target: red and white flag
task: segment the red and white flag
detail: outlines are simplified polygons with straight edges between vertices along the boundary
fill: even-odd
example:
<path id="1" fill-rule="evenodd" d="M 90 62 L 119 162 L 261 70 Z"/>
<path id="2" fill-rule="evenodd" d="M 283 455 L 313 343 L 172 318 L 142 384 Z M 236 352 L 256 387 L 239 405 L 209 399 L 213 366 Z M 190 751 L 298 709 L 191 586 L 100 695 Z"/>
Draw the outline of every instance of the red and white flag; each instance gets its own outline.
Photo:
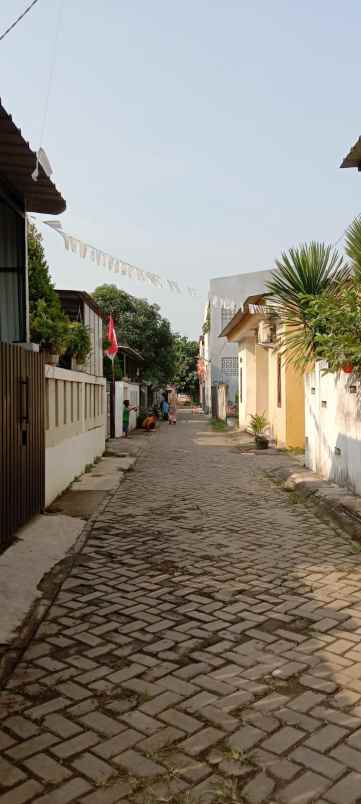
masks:
<path id="1" fill-rule="evenodd" d="M 109 317 L 108 325 L 107 338 L 110 344 L 108 348 L 105 353 L 112 361 L 117 354 L 118 350 L 118 344 L 117 339 L 116 332 L 113 319 L 111 315 Z"/>

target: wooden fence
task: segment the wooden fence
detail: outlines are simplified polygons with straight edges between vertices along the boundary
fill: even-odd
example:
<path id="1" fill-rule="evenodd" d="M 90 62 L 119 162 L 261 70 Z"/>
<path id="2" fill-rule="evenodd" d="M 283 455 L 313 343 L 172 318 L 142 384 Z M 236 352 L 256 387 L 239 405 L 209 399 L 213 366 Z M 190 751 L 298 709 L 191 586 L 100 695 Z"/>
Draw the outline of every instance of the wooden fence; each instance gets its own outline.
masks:
<path id="1" fill-rule="evenodd" d="M 44 369 L 43 355 L 31 352 L 15 344 L 0 343 L 0 549 L 7 546 L 16 530 L 44 507 L 45 476 Z"/>

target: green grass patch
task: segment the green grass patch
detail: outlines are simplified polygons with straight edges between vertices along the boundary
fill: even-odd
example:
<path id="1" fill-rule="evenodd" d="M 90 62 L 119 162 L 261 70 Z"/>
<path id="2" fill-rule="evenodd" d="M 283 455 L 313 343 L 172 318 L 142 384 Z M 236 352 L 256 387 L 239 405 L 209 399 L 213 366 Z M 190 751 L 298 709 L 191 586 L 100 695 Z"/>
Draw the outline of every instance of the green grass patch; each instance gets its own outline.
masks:
<path id="1" fill-rule="evenodd" d="M 222 420 L 216 419 L 217 418 L 212 418 L 211 422 L 211 426 L 214 431 L 219 432 L 224 432 L 228 430 L 228 426 L 227 423 Z"/>

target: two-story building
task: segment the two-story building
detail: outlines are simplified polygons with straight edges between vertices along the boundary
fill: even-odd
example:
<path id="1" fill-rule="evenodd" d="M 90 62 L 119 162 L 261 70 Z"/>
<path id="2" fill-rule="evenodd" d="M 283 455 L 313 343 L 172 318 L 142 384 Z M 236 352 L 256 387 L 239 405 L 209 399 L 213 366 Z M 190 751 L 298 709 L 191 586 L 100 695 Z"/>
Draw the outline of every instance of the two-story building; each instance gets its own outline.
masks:
<path id="1" fill-rule="evenodd" d="M 227 386 L 228 397 L 227 401 L 232 405 L 236 403 L 238 392 L 238 348 L 237 344 L 220 335 L 237 311 L 251 294 L 265 292 L 267 281 L 270 277 L 270 271 L 265 270 L 215 278 L 209 282 L 209 297 L 203 325 L 203 331 L 206 335 L 204 347 L 207 354 L 205 359 L 206 375 L 204 387 L 205 408 L 210 407 L 211 401 L 211 388 L 223 384 Z"/>

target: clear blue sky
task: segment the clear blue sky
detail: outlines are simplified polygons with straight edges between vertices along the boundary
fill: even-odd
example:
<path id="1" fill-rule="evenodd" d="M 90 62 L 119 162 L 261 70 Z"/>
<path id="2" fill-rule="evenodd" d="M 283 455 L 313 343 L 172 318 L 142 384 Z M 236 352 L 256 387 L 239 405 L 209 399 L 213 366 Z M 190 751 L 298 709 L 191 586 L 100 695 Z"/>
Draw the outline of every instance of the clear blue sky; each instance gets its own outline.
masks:
<path id="1" fill-rule="evenodd" d="M 43 144 L 53 165 L 55 181 L 68 202 L 63 227 L 105 250 L 147 269 L 201 289 L 205 300 L 209 277 L 270 268 L 281 250 L 306 239 L 335 240 L 361 208 L 361 176 L 355 171 L 339 171 L 340 161 L 361 132 L 359 101 L 361 8 L 358 0 L 303 0 L 255 0 L 245 1 L 184 0 L 178 3 L 167 0 L 64 0 L 58 53 Z M 0 45 L 1 94 L 3 102 L 34 148 L 38 148 L 53 47 L 58 0 L 43 0 Z M 59 238 L 49 230 L 45 235 L 47 255 L 56 285 L 89 290 L 113 278 L 109 273 L 65 252 Z M 175 328 L 191 336 L 199 335 L 203 305 L 184 296 L 177 297 L 123 280 L 124 290 L 156 300 Z M 0 23 L 4 29 L 29 0 L 1 0 Z"/>

